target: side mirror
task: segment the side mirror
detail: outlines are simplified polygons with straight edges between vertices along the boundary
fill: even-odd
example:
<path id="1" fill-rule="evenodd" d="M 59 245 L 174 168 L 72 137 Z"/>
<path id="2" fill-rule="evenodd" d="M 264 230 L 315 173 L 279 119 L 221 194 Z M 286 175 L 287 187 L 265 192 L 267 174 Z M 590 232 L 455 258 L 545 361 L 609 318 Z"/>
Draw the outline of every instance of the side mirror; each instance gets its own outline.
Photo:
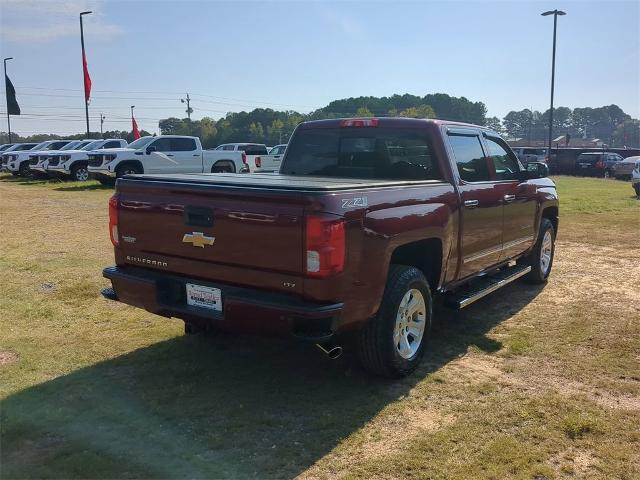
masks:
<path id="1" fill-rule="evenodd" d="M 155 152 L 157 151 L 157 147 L 152 145 L 147 147 L 146 152 L 148 154 L 152 154 L 150 153 Z"/>
<path id="2" fill-rule="evenodd" d="M 544 178 L 549 176 L 549 168 L 547 164 L 542 162 L 528 162 L 526 168 L 526 177 L 529 179 L 535 179 Z"/>

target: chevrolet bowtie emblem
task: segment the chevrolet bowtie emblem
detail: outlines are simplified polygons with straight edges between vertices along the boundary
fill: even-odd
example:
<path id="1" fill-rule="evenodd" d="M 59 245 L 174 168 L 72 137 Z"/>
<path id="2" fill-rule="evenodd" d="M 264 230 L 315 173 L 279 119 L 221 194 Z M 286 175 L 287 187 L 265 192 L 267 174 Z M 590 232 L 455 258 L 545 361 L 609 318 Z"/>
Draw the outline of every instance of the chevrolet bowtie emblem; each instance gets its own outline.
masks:
<path id="1" fill-rule="evenodd" d="M 206 236 L 201 232 L 195 232 L 183 235 L 182 243 L 191 243 L 194 247 L 198 247 L 203 248 L 207 245 L 213 245 L 215 241 L 215 237 Z"/>

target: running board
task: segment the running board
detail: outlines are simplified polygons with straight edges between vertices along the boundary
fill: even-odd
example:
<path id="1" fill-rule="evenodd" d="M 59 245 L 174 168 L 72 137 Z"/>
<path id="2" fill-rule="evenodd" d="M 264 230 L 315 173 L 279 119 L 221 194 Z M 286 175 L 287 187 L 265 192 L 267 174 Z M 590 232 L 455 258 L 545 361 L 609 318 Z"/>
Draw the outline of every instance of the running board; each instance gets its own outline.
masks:
<path id="1" fill-rule="evenodd" d="M 469 285 L 449 294 L 445 298 L 445 304 L 449 307 L 457 309 L 461 309 L 470 305 L 480 299 L 506 285 L 522 277 L 531 271 L 531 266 L 516 265 L 499 271 L 495 274 L 473 280 Z"/>

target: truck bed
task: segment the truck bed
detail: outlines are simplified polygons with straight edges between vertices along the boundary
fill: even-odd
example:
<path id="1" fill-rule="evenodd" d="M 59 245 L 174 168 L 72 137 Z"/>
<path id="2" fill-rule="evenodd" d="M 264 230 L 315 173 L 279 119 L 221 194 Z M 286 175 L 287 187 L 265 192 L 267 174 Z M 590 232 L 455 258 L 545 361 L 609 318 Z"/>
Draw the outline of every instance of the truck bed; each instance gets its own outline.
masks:
<path id="1" fill-rule="evenodd" d="M 126 175 L 123 183 L 130 181 L 173 183 L 205 186 L 212 185 L 227 187 L 237 187 L 261 189 L 265 188 L 275 190 L 309 192 L 325 192 L 375 188 L 396 187 L 425 184 L 436 184 L 441 182 L 434 180 L 418 180 L 414 181 L 400 180 L 354 179 L 323 177 L 282 175 L 269 173 L 257 174 L 213 173 L 209 174 L 178 174 L 156 175 L 152 174 L 136 175 Z"/>

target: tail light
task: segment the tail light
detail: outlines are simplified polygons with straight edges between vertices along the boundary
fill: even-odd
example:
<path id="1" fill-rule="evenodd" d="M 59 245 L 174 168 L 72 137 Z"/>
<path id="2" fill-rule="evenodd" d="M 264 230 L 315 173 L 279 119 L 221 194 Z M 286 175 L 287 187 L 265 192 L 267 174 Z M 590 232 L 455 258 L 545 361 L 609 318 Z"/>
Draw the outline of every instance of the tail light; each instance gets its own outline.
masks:
<path id="1" fill-rule="evenodd" d="M 109 228 L 110 238 L 113 245 L 117 247 L 119 244 L 118 219 L 118 215 L 119 201 L 118 194 L 114 194 L 109 200 Z"/>
<path id="2" fill-rule="evenodd" d="M 340 122 L 340 127 L 344 128 L 353 127 L 377 127 L 379 122 L 378 118 L 372 118 L 370 119 L 345 119 Z"/>
<path id="3" fill-rule="evenodd" d="M 342 272 L 344 268 L 345 258 L 345 222 L 342 218 L 326 214 L 306 216 L 306 250 L 305 269 L 308 276 L 321 278 Z"/>
<path id="4" fill-rule="evenodd" d="M 256 168 L 260 168 L 261 166 L 261 157 L 257 156 L 256 158 L 255 156 L 255 164 Z"/>
<path id="5" fill-rule="evenodd" d="M 241 159 L 243 164 L 247 165 L 247 156 L 245 152 L 243 151 L 242 150 Z"/>
<path id="6" fill-rule="evenodd" d="M 598 160 L 595 164 L 595 167 L 599 169 L 604 168 L 604 164 L 602 160 Z"/>

